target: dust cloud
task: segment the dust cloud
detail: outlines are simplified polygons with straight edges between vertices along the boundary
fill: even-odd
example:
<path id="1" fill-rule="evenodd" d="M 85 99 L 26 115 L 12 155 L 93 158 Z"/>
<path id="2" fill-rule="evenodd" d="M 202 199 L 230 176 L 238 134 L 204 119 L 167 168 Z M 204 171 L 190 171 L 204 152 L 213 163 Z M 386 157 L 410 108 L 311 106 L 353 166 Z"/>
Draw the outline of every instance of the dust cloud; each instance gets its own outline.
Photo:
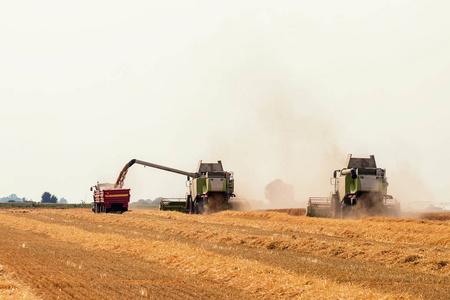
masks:
<path id="1" fill-rule="evenodd" d="M 404 159 L 399 159 L 396 168 L 389 172 L 389 182 L 388 193 L 394 196 L 400 203 L 403 211 L 417 211 L 423 209 L 427 202 L 429 206 L 433 202 L 431 190 L 425 183 L 427 174 L 424 173 L 411 162 Z"/>
<path id="2" fill-rule="evenodd" d="M 282 206 L 286 208 L 295 207 L 298 205 L 294 199 L 295 192 L 293 186 L 284 182 L 280 179 L 276 179 L 265 186 L 265 199 L 268 200 L 268 208 L 270 208 Z"/>
<path id="3" fill-rule="evenodd" d="M 249 118 L 255 119 L 254 124 L 248 124 L 248 120 L 237 120 L 234 126 L 246 130 L 236 130 L 230 138 L 230 145 L 216 139 L 210 151 L 222 158 L 225 168 L 232 167 L 235 174 L 235 189 L 238 199 L 250 203 L 251 209 L 274 208 L 298 208 L 305 207 L 309 196 L 328 196 L 332 189 L 329 181 L 334 170 L 342 168 L 346 158 L 346 153 L 339 148 L 333 122 L 327 120 L 325 114 L 312 113 L 310 109 L 302 111 L 301 100 L 282 96 L 272 96 L 259 103 L 254 111 L 249 113 Z"/>
<path id="4" fill-rule="evenodd" d="M 398 215 L 396 211 L 394 206 L 389 208 L 384 206 L 380 198 L 380 195 L 376 193 L 365 193 L 358 198 L 357 203 L 352 209 L 352 213 L 345 217 L 348 218 L 359 218 L 369 216 L 378 216 L 397 217 Z"/>
<path id="5" fill-rule="evenodd" d="M 295 100 L 283 97 L 262 106 L 259 112 L 259 119 L 262 127 L 271 144 L 276 146 L 270 148 L 270 152 L 266 157 L 270 162 L 271 166 L 277 166 L 280 180 L 293 187 L 292 199 L 280 198 L 270 202 L 271 208 L 285 208 L 287 203 L 290 207 L 306 207 L 307 199 L 311 196 L 328 196 L 332 189 L 329 180 L 334 169 L 343 167 L 346 155 L 337 145 L 337 139 L 333 123 L 325 119 L 325 116 L 317 113 L 303 112 L 295 107 Z"/>
<path id="6" fill-rule="evenodd" d="M 333 189 L 330 179 L 334 170 L 343 168 L 348 154 L 364 157 L 374 154 L 379 167 L 387 169 L 389 185 L 387 192 L 400 202 L 402 211 L 411 207 L 415 201 L 431 201 L 430 192 L 423 180 L 426 175 L 402 160 L 397 161 L 395 157 L 377 157 L 377 149 L 369 147 L 370 137 L 361 137 L 361 142 L 356 141 L 358 149 L 350 148 L 343 149 L 341 145 L 342 137 L 334 118 L 327 116 L 327 112 L 310 104 L 303 106 L 302 99 L 296 99 L 288 95 L 279 94 L 278 96 L 269 96 L 256 105 L 253 111 L 248 111 L 248 118 L 244 120 L 237 120 L 233 127 L 238 128 L 231 136 L 228 144 L 216 139 L 210 151 L 222 159 L 226 168 L 235 172 L 235 192 L 239 199 L 249 203 L 252 209 L 297 207 L 305 208 L 309 197 L 328 197 Z M 279 189 L 279 197 L 267 196 L 267 190 L 276 190 L 274 181 L 293 187 L 292 195 L 287 196 L 283 194 L 283 189 Z M 379 161 L 387 161 L 391 164 L 379 164 Z"/>

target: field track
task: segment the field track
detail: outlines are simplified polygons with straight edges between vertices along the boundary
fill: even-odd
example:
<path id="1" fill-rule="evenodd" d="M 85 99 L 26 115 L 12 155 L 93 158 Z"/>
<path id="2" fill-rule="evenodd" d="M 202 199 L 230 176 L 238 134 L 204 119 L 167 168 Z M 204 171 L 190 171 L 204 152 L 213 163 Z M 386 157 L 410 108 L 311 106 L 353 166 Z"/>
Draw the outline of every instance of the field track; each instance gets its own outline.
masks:
<path id="1" fill-rule="evenodd" d="M 121 214 L 93 214 L 89 209 L 79 208 L 68 209 L 17 208 L 0 210 L 0 299 L 258 299 L 450 299 L 450 220 L 399 219 L 378 217 L 355 220 L 340 220 L 311 218 L 278 212 L 226 212 L 210 215 L 191 215 L 153 210 L 136 210 Z"/>

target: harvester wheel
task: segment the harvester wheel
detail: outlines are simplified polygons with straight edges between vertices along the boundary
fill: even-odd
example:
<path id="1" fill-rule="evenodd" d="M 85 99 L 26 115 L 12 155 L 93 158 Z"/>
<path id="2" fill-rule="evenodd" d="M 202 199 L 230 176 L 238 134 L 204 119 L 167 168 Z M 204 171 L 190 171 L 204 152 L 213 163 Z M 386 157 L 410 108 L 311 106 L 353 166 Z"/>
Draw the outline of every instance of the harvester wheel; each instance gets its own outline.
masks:
<path id="1" fill-rule="evenodd" d="M 205 210 L 204 205 L 203 198 L 197 198 L 197 199 L 194 203 L 194 213 L 197 214 L 203 214 Z"/>

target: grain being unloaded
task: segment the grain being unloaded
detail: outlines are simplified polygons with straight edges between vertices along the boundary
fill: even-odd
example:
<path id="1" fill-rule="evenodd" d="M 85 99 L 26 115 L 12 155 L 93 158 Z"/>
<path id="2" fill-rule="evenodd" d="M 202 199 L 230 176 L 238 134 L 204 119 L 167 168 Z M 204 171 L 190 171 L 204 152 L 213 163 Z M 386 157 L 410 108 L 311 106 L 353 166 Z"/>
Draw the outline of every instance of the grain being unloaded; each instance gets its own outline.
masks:
<path id="1" fill-rule="evenodd" d="M 123 187 L 125 178 L 126 178 L 127 173 L 130 166 L 128 162 L 123 168 L 120 173 L 118 177 L 114 186 L 116 188 L 122 189 L 121 188 Z"/>

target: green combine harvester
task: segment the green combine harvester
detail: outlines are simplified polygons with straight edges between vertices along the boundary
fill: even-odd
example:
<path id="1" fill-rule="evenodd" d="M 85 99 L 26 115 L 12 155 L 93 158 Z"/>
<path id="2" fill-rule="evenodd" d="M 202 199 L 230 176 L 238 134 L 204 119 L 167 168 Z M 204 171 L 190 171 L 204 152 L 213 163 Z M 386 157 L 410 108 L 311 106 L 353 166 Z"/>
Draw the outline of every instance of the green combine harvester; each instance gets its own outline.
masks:
<path id="1" fill-rule="evenodd" d="M 139 164 L 187 176 L 189 190 L 184 201 L 179 199 L 169 198 L 163 199 L 160 204 L 160 210 L 173 210 L 193 214 L 198 214 L 214 212 L 230 209 L 231 207 L 230 198 L 235 197 L 234 192 L 234 180 L 232 172 L 224 171 L 221 161 L 214 163 L 203 163 L 200 159 L 196 172 L 188 172 L 147 162 L 135 159 L 132 159 L 124 169 L 126 170 L 134 164 Z"/>
<path id="2" fill-rule="evenodd" d="M 387 194 L 387 190 L 388 184 L 385 169 L 378 168 L 373 154 L 368 158 L 355 158 L 350 154 L 347 156 L 346 167 L 342 169 L 333 171 L 333 177 L 330 181 L 335 188 L 329 197 L 310 197 L 307 206 L 307 216 L 318 217 L 342 218 L 367 215 L 372 216 L 398 216 L 400 212 L 400 205 L 392 196 Z"/>

